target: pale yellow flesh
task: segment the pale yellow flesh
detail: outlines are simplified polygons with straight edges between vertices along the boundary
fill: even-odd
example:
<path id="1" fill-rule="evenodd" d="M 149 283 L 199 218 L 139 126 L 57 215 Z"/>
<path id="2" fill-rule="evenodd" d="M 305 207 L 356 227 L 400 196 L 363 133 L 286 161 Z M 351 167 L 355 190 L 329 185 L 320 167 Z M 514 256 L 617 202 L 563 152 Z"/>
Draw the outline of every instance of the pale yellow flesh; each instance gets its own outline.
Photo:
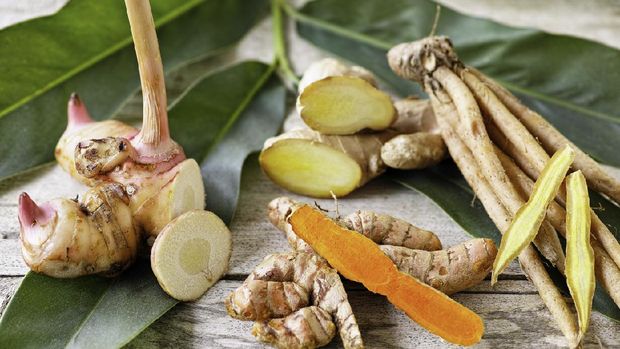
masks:
<path id="1" fill-rule="evenodd" d="M 306 87 L 299 97 L 298 104 L 300 115 L 306 124 L 311 128 L 324 134 L 345 135 L 354 134 L 363 129 L 384 130 L 392 124 L 396 117 L 396 111 L 388 95 L 376 88 L 366 81 L 358 77 L 343 76 L 329 77 L 315 82 Z"/>
<path id="2" fill-rule="evenodd" d="M 159 283 L 166 293 L 176 299 L 183 301 L 195 300 L 204 294 L 214 283 L 218 281 L 228 268 L 232 244 L 230 232 L 222 220 L 211 212 L 200 210 L 194 210 L 183 214 L 168 224 L 161 232 L 156 239 L 151 252 L 151 267 Z"/>
<path id="3" fill-rule="evenodd" d="M 567 212 L 566 271 L 567 283 L 578 314 L 580 337 L 584 336 L 587 330 L 591 313 L 592 303 L 595 287 L 594 253 L 590 243 L 590 231 L 591 223 L 589 197 L 585 178 L 580 170 L 567 177 Z"/>
<path id="4" fill-rule="evenodd" d="M 324 198 L 331 197 L 330 191 L 339 196 L 346 195 L 358 187 L 362 177 L 362 172 L 359 164 L 345 154 L 329 146 L 303 139 L 285 139 L 274 144 L 262 152 L 259 159 L 261 166 L 268 176 L 277 184 L 293 192 L 308 196 Z"/>
<path id="5" fill-rule="evenodd" d="M 175 187 L 172 192 L 172 206 L 173 218 L 177 217 L 183 213 L 195 209 L 203 209 L 205 206 L 205 193 L 203 179 L 202 179 L 200 167 L 194 159 L 186 159 L 175 180 L 174 185 Z"/>
<path id="6" fill-rule="evenodd" d="M 548 161 L 536 182 L 529 199 L 517 212 L 507 231 L 503 235 L 498 253 L 493 266 L 492 279 L 492 284 L 497 283 L 497 278 L 514 258 L 527 246 L 533 241 L 537 234 L 545 217 L 545 214 L 550 202 L 555 198 L 568 170 L 574 159 L 574 150 L 567 146 L 554 154 L 552 158 Z"/>

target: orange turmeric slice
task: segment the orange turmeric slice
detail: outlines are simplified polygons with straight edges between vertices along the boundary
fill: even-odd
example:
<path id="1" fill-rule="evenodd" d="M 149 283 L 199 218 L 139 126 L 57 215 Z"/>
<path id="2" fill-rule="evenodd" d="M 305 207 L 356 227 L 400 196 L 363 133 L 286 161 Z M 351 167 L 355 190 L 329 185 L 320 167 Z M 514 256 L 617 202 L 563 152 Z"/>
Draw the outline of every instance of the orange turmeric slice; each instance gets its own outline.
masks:
<path id="1" fill-rule="evenodd" d="M 386 296 L 390 302 L 403 311 L 413 320 L 431 332 L 454 344 L 469 346 L 479 342 L 484 332 L 483 320 L 475 313 L 442 293 L 404 273 L 400 272 L 393 263 L 374 242 L 361 234 L 349 230 L 339 225 L 319 211 L 305 204 L 296 210 L 288 218 L 294 232 L 305 241 L 347 279 L 361 283 L 371 291 Z"/>

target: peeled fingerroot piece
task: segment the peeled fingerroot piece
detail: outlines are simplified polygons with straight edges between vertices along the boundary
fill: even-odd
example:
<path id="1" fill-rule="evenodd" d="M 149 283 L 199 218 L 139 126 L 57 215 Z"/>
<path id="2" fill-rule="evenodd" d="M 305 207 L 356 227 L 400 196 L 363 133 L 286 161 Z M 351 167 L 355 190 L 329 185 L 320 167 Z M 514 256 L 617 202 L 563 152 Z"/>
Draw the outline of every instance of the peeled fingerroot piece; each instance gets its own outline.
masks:
<path id="1" fill-rule="evenodd" d="M 589 323 L 595 286 L 594 253 L 590 243 L 590 208 L 587 184 L 581 171 L 577 171 L 568 176 L 566 181 L 567 193 L 567 214 L 566 271 L 567 283 L 577 311 L 579 326 L 579 338 L 583 338 L 587 330 Z"/>
<path id="2" fill-rule="evenodd" d="M 498 254 L 493 266 L 492 280 L 492 284 L 496 284 L 498 276 L 519 253 L 533 241 L 542 224 L 548 207 L 551 201 L 555 198 L 568 170 L 574 159 L 574 150 L 569 146 L 567 146 L 554 154 L 552 158 L 546 164 L 544 169 L 535 184 L 528 202 L 518 210 L 510 226 L 503 236 L 501 242 Z"/>
<path id="3" fill-rule="evenodd" d="M 156 239 L 151 252 L 151 266 L 156 277 L 163 290 L 174 298 L 183 301 L 195 300 L 204 294 L 227 270 L 231 252 L 231 237 L 230 232 L 222 220 L 210 211 L 194 210 L 183 214 L 169 223 L 161 232 Z"/>
<path id="4" fill-rule="evenodd" d="M 353 76 L 331 76 L 312 83 L 303 90 L 298 99 L 297 106 L 300 116 L 310 128 L 324 134 L 341 135 L 349 135 L 365 129 L 378 130 L 383 130 L 389 127 L 394 121 L 397 115 L 389 96 L 361 78 Z"/>
<path id="5" fill-rule="evenodd" d="M 273 345 L 280 349 L 313 348 L 327 345 L 333 338 L 336 332 L 336 328 L 329 313 L 322 309 L 316 306 L 310 306 L 299 310 L 283 318 L 275 319 L 268 321 L 260 321 L 255 323 L 252 329 L 252 334 L 262 341 Z"/>

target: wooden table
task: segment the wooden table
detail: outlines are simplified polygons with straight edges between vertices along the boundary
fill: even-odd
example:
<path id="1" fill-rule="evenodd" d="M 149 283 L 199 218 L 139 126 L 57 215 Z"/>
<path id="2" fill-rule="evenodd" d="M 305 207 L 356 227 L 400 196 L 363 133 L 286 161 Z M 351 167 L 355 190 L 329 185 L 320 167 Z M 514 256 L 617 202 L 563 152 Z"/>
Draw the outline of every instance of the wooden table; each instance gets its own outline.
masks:
<path id="1" fill-rule="evenodd" d="M 266 205 L 274 197 L 290 194 L 277 187 L 262 174 L 255 155 L 246 161 L 238 210 L 231 226 L 234 244 L 230 268 L 225 277 L 197 302 L 180 304 L 145 331 L 131 343 L 130 348 L 173 347 L 235 348 L 248 347 L 262 347 L 250 334 L 252 323 L 235 320 L 226 315 L 223 302 L 224 296 L 238 287 L 255 265 L 267 254 L 289 250 L 286 240 L 266 219 Z M 514 262 L 495 288 L 491 288 L 488 280 L 470 290 L 454 295 L 455 299 L 480 314 L 486 323 L 486 333 L 478 348 L 549 348 L 562 347 L 565 342 L 536 291 Z M 21 258 L 18 242 L 17 197 L 25 189 L 37 200 L 46 200 L 58 196 L 73 196 L 82 189 L 56 166 L 49 166 L 33 173 L 0 184 L 0 314 L 27 270 Z M 403 188 L 385 179 L 378 179 L 344 199 L 340 200 L 341 214 L 362 208 L 385 212 L 412 222 L 419 226 L 437 233 L 446 247 L 470 238 L 428 199 L 420 194 Z M 384 298 L 366 291 L 361 285 L 349 282 L 345 284 L 353 309 L 360 325 L 364 340 L 369 348 L 430 348 L 451 347 L 412 322 Z M 598 347 L 600 341 L 604 348 L 620 347 L 620 325 L 595 312 L 585 346 Z M 334 209 L 331 200 L 317 200 L 322 207 Z M 335 339 L 330 347 L 340 347 L 340 341 Z M 51 182 L 56 189 L 50 191 Z"/>

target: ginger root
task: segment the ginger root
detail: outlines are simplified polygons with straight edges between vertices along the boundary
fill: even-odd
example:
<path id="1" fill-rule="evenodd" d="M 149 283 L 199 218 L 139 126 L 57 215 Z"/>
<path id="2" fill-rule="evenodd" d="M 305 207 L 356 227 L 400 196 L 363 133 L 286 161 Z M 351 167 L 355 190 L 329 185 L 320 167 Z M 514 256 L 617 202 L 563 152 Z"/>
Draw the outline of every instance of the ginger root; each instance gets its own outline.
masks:
<path id="1" fill-rule="evenodd" d="M 57 199 L 39 206 L 25 193 L 21 194 L 19 202 L 20 239 L 22 247 L 22 254 L 26 263 L 33 271 L 59 278 L 69 278 L 91 274 L 104 274 L 112 277 L 127 268 L 136 258 L 139 239 L 139 230 L 134 221 L 128 205 L 129 199 L 122 186 L 114 183 L 110 183 L 97 186 L 87 191 L 80 202 L 66 199 Z"/>
<path id="2" fill-rule="evenodd" d="M 389 127 L 396 118 L 396 111 L 388 95 L 376 88 L 374 76 L 369 71 L 357 66 L 349 67 L 334 59 L 328 58 L 312 63 L 304 74 L 299 85 L 299 96 L 297 100 L 297 111 L 306 124 L 312 129 L 324 134 L 335 135 L 350 135 L 365 129 L 378 130 L 383 130 Z"/>
<path id="3" fill-rule="evenodd" d="M 409 317 L 433 333 L 452 343 L 462 345 L 471 345 L 479 342 L 484 330 L 482 320 L 473 312 L 452 300 L 444 294 L 404 273 L 400 272 L 392 262 L 373 241 L 360 234 L 353 232 L 342 227 L 319 211 L 305 205 L 298 208 L 289 216 L 288 220 L 294 232 L 311 246 L 347 279 L 363 283 L 370 291 L 387 296 L 389 301 L 406 312 Z M 433 310 L 428 309 L 428 304 L 433 304 Z M 344 250 L 337 246 L 348 246 Z"/>

